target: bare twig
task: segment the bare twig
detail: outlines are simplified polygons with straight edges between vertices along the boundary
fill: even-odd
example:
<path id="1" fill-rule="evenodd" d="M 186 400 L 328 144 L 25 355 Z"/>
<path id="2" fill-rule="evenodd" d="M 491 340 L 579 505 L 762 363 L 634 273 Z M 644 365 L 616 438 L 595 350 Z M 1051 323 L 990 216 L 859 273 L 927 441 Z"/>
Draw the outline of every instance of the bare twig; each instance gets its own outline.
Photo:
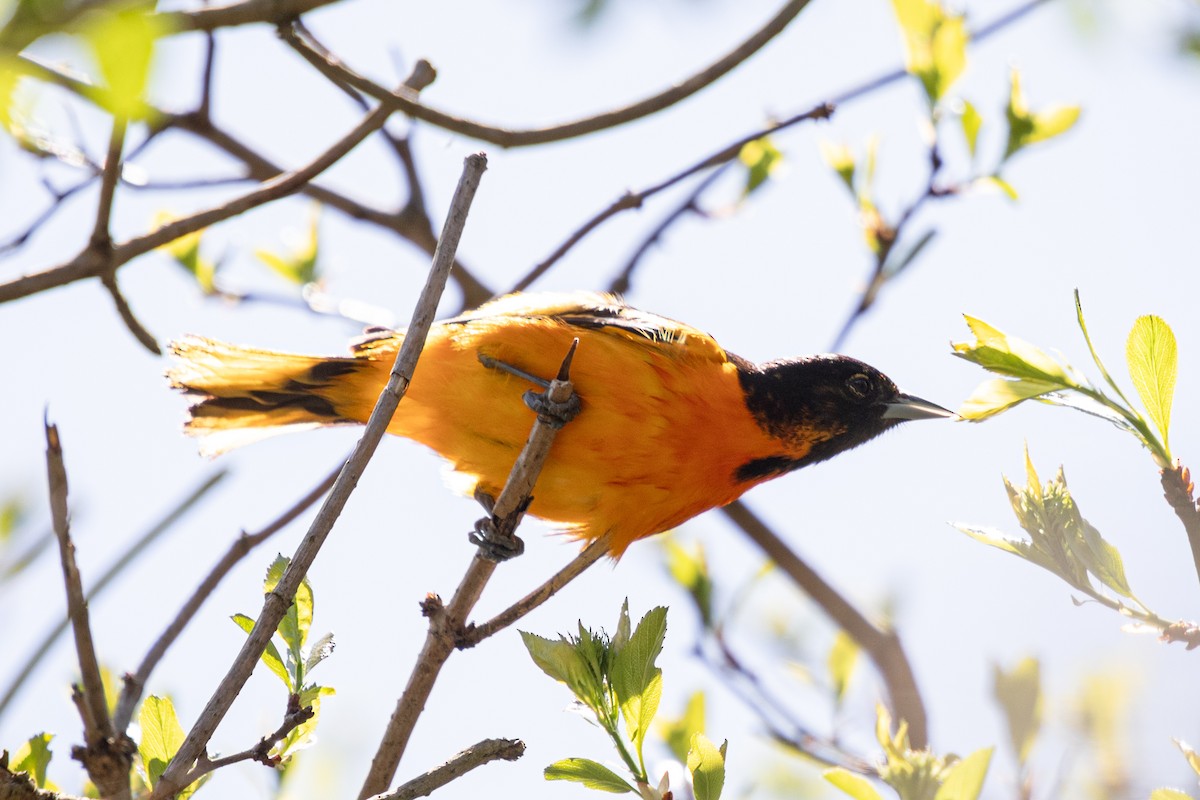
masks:
<path id="1" fill-rule="evenodd" d="M 160 520 L 128 546 L 123 554 L 102 574 L 87 593 L 84 599 L 89 603 L 101 594 L 110 583 L 141 555 L 148 551 L 149 546 L 181 519 L 228 474 L 225 470 L 220 470 L 207 478 L 183 500 L 177 504 Z M 0 700 L 0 715 L 1 717 L 23 684 L 34 671 L 70 623 L 69 617 L 65 617 L 50 631 L 28 658 Z M 114 730 L 123 731 L 125 726 L 114 723 Z"/>
<path id="2" fill-rule="evenodd" d="M 281 23 L 323 6 L 338 2 L 338 0 L 243 0 L 221 5 L 210 5 L 195 9 L 163 12 L 156 15 L 170 31 L 213 31 L 218 29 L 257 23 Z"/>
<path id="3" fill-rule="evenodd" d="M 385 791 L 394 778 L 396 770 L 443 665 L 463 639 L 467 619 L 498 563 L 480 548 L 473 557 L 449 604 L 444 605 L 438 595 L 428 595 L 422 605 L 422 611 L 429 620 L 428 632 L 404 691 L 396 705 L 359 793 L 359 798 L 368 798 Z M 529 501 L 531 490 L 549 453 L 550 447 L 562 423 L 539 414 L 527 440 L 492 511 L 491 522 L 501 536 L 511 539 Z M 577 340 L 564 360 L 558 378 L 550 383 L 544 395 L 553 404 L 567 404 L 575 395 L 568 371 Z"/>
<path id="4" fill-rule="evenodd" d="M 544 603 L 593 564 L 609 552 L 611 545 L 610 537 L 604 536 L 591 541 L 562 569 L 533 591 L 491 619 L 479 624 L 470 623 L 459 638 L 458 648 L 472 647 L 516 622 Z"/>
<path id="5" fill-rule="evenodd" d="M 44 424 L 47 446 L 46 452 L 50 500 L 54 531 L 58 540 L 67 599 L 68 616 L 71 621 L 80 671 L 82 687 L 74 688 L 83 721 L 85 748 L 76 748 L 75 757 L 83 763 L 90 777 L 104 795 L 127 799 L 130 795 L 128 755 L 119 744 L 107 708 L 100 668 L 90 627 L 87 603 L 75 557 L 75 548 L 70 536 L 68 505 L 68 487 L 60 437 L 57 426 L 46 420 Z"/>
<path id="6" fill-rule="evenodd" d="M 728 53 L 703 70 L 661 92 L 629 105 L 581 119 L 542 128 L 526 129 L 508 129 L 454 116 L 421 103 L 415 95 L 402 89 L 391 91 L 353 71 L 337 58 L 301 40 L 298 50 L 315 68 L 332 81 L 352 86 L 390 108 L 439 127 L 506 148 L 529 146 L 570 139 L 618 126 L 661 111 L 687 98 L 716 81 L 748 59 L 785 28 L 808 5 L 808 0 L 789 0 L 765 25 Z"/>
<path id="7" fill-rule="evenodd" d="M 135 673 L 125 675 L 123 688 L 114 713 L 114 726 L 119 732 L 126 730 L 151 674 L 165 654 L 219 584 L 238 562 L 259 545 L 289 524 L 329 491 L 341 470 L 340 464 L 315 487 L 266 526 L 254 533 L 242 532 L 204 579 L 148 651 Z"/>
<path id="8" fill-rule="evenodd" d="M 413 800 L 417 798 L 427 796 L 437 789 L 457 779 L 473 769 L 496 760 L 514 761 L 522 757 L 525 751 L 525 745 L 522 741 L 513 739 L 488 739 L 479 742 L 460 752 L 443 764 L 403 784 L 390 792 L 374 796 L 369 800 Z"/>
<path id="9" fill-rule="evenodd" d="M 185 779 L 185 785 L 190 785 L 206 775 L 224 767 L 245 761 L 254 761 L 270 767 L 276 767 L 280 758 L 270 756 L 270 750 L 303 723 L 313 718 L 315 714 L 312 706 L 299 707 L 299 695 L 293 694 L 289 696 L 287 713 L 279 727 L 272 733 L 264 737 L 253 746 L 243 751 L 211 760 L 203 754 Z"/>
<path id="10" fill-rule="evenodd" d="M 118 284 L 115 272 L 105 271 L 99 275 L 101 283 L 108 292 L 114 303 L 119 316 L 128 329 L 142 346 L 155 355 L 161 355 L 161 349 L 156 339 L 137 318 L 129 305 Z"/>
<path id="11" fill-rule="evenodd" d="M 629 291 L 633 274 L 646 252 L 661 239 L 668 229 L 685 215 L 689 213 L 704 215 L 698 204 L 700 198 L 725 172 L 733 162 L 727 161 L 699 182 L 693 191 L 657 225 L 636 249 L 617 277 L 610 284 L 608 292 L 623 295 Z"/>
<path id="12" fill-rule="evenodd" d="M 928 745 L 928 730 L 926 712 L 909 662 L 896 633 L 876 626 L 810 567 L 776 534 L 741 501 L 736 501 L 721 510 L 736 524 L 815 602 L 865 650 L 876 666 L 887 690 L 897 722 L 902 720 L 908 723 L 910 739 L 914 749 L 922 749 Z"/>
<path id="13" fill-rule="evenodd" d="M 435 315 L 465 223 L 468 210 L 486 165 L 486 159 L 481 153 L 466 157 L 463 175 L 455 192 L 429 276 L 416 307 L 404 341 L 398 352 L 388 381 L 373 410 L 363 434 L 276 587 L 266 598 L 262 610 L 238 655 L 150 796 L 155 800 L 172 796 L 184 786 L 185 777 L 204 750 L 213 733 L 241 690 L 294 597 L 295 593 L 358 482 L 383 435 L 408 385 Z"/>
<path id="14" fill-rule="evenodd" d="M 1194 484 L 1187 468 L 1177 463 L 1173 469 L 1162 470 L 1160 474 L 1161 483 L 1164 490 L 1164 496 L 1184 526 L 1188 539 L 1198 577 L 1200 577 L 1200 507 L 1194 497 Z"/>

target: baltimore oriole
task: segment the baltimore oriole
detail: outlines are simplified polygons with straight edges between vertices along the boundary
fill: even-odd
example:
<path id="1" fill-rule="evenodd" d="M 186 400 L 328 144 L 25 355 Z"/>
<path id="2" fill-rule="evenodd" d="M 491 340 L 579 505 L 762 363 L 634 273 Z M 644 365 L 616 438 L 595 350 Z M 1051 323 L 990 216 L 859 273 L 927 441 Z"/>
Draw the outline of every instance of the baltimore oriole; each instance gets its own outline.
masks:
<path id="1" fill-rule="evenodd" d="M 708 509 L 728 504 L 757 484 L 857 446 L 905 420 L 954 416 L 950 411 L 902 392 L 885 375 L 860 361 L 842 355 L 816 355 L 755 364 L 723 350 L 709 334 L 678 322 L 631 308 L 613 296 L 595 293 L 510 295 L 433 326 L 410 385 L 387 431 L 423 443 L 445 457 L 466 480 L 463 489 L 497 495 L 528 435 L 534 417 L 521 398 L 534 376 L 553 378 L 573 338 L 580 339 L 571 372 L 582 412 L 559 432 L 536 486 L 530 512 L 583 539 L 610 536 L 612 555 L 619 556 L 634 541 L 671 528 Z M 378 329 L 353 344 L 351 357 L 306 356 L 243 347 L 191 336 L 171 345 L 179 364 L 168 373 L 173 386 L 201 397 L 191 408 L 186 432 L 202 439 L 202 450 L 210 455 L 283 431 L 366 422 L 388 375 L 404 333 Z"/>

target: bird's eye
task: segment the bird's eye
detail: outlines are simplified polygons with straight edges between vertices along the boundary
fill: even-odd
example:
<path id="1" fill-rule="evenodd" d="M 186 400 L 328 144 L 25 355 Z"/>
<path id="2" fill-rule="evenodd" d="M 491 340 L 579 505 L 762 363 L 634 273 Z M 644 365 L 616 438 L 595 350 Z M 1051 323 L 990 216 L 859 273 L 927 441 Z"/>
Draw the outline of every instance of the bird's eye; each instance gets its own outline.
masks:
<path id="1" fill-rule="evenodd" d="M 873 384 L 869 376 L 862 373 L 857 373 L 846 380 L 846 387 L 851 397 L 860 400 L 865 400 L 872 394 L 873 388 Z"/>

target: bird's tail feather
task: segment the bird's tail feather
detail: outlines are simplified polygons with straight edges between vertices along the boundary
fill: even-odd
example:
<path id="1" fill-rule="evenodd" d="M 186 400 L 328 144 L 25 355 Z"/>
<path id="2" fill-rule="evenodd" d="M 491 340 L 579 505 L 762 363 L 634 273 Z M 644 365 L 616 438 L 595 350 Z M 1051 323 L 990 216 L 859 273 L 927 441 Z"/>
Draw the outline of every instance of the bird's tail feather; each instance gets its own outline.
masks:
<path id="1" fill-rule="evenodd" d="M 177 363 L 167 374 L 172 386 L 198 398 L 189 408 L 190 416 L 184 427 L 187 433 L 200 439 L 201 451 L 207 455 L 217 455 L 239 446 L 281 433 L 355 422 L 340 414 L 331 382 L 369 366 L 365 359 L 307 356 L 233 345 L 202 337 L 190 336 L 170 344 Z"/>

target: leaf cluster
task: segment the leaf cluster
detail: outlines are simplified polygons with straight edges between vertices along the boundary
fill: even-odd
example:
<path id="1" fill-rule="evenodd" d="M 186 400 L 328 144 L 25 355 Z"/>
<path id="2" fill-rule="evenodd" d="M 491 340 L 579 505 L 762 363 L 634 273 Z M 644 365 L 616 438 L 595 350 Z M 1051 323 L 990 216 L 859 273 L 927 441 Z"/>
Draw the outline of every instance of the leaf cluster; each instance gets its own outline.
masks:
<path id="1" fill-rule="evenodd" d="M 629 618 L 627 600 L 623 605 L 615 632 L 610 638 L 603 630 L 594 631 L 579 623 L 577 635 L 562 635 L 552 640 L 522 630 L 521 635 L 533 661 L 546 674 L 569 688 L 580 705 L 588 709 L 613 743 L 633 783 L 599 762 L 585 758 L 567 758 L 550 765 L 543 771 L 547 780 L 566 780 L 580 783 L 589 788 L 614 793 L 637 793 L 646 798 L 662 798 L 670 793 L 665 777 L 656 785 L 652 785 L 645 766 L 644 744 L 658 710 L 662 694 L 662 671 L 656 664 L 666 633 L 666 607 L 656 607 L 645 614 L 634 629 Z M 703 724 L 703 699 L 691 702 L 684 718 L 671 725 L 668 737 L 676 754 L 682 753 L 681 738 L 688 737 L 688 750 L 683 753 L 697 800 L 718 800 L 724 783 L 725 743 L 718 748 L 695 726 Z"/>

